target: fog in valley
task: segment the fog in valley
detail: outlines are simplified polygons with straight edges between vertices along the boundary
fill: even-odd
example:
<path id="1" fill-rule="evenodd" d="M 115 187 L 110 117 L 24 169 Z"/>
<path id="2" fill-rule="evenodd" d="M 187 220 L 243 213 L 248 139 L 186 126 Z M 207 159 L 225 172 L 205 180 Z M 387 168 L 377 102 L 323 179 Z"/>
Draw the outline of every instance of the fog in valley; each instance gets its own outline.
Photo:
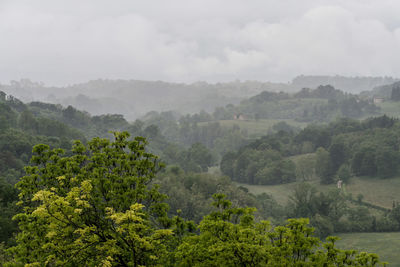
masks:
<path id="1" fill-rule="evenodd" d="M 241 1 L 208 1 L 200 3 L 194 1 L 153 1 L 147 3 L 139 1 L 122 1 L 117 5 L 108 1 L 64 1 L 60 4 L 53 1 L 5 1 L 0 2 L 0 35 L 2 39 L 0 53 L 0 82 L 2 90 L 25 101 L 41 101 L 75 106 L 94 114 L 111 113 L 121 113 L 131 120 L 153 110 L 163 111 L 172 109 L 181 112 L 211 111 L 216 107 L 231 103 L 235 104 L 264 90 L 277 91 L 296 91 L 305 87 L 314 88 L 322 84 L 330 84 L 339 89 L 353 93 L 370 90 L 377 86 L 392 83 L 400 74 L 400 68 L 397 63 L 400 58 L 400 22 L 395 11 L 400 5 L 395 1 L 369 1 L 365 3 L 353 1 L 255 1 L 251 4 Z M 27 79 L 33 82 L 25 82 L 20 79 Z M 314 76 L 305 78 L 298 75 Z"/>
<path id="2" fill-rule="evenodd" d="M 0 84 L 0 90 L 12 95 L 25 102 L 39 101 L 58 104 L 65 106 L 71 105 L 94 115 L 107 114 L 122 114 L 130 121 L 141 117 L 150 111 L 174 111 L 181 115 L 188 113 L 192 114 L 201 111 L 213 112 L 215 108 L 229 104 L 238 104 L 244 99 L 264 91 L 280 92 L 296 92 L 304 88 L 316 88 L 320 85 L 329 84 L 346 92 L 359 93 L 363 91 L 369 91 L 379 86 L 393 83 L 397 79 L 385 77 L 358 77 L 320 76 L 299 76 L 289 83 L 280 83 L 249 81 L 236 81 L 221 83 L 198 82 L 189 84 L 157 81 L 122 80 L 96 80 L 64 87 L 48 86 L 44 84 L 24 79 L 6 84 Z"/>

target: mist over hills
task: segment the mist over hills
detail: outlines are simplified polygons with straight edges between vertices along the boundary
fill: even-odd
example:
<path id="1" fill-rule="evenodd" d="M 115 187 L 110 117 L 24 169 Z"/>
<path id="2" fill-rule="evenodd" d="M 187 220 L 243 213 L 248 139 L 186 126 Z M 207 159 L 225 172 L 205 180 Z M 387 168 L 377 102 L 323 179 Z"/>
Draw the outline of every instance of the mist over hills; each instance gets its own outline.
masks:
<path id="1" fill-rule="evenodd" d="M 315 88 L 321 85 L 331 85 L 336 88 L 346 92 L 353 93 L 359 93 L 363 91 L 368 91 L 372 90 L 377 87 L 394 83 L 399 80 L 397 78 L 389 77 L 359 77 L 333 76 L 323 76 L 313 75 L 309 76 L 305 75 L 301 75 L 296 77 L 292 80 L 291 87 L 296 90 L 304 88 Z"/>
<path id="2" fill-rule="evenodd" d="M 264 91 L 281 92 L 295 92 L 305 88 L 315 88 L 321 85 L 331 85 L 338 89 L 352 93 L 358 93 L 362 91 L 368 91 L 380 86 L 391 84 L 398 80 L 390 77 L 355 77 L 333 76 L 308 76 L 302 75 L 295 78 L 290 83 L 282 83 L 251 81 L 236 81 L 212 84 L 205 82 L 198 82 L 190 84 L 178 83 L 172 83 L 160 81 L 116 80 L 100 79 L 78 84 L 61 87 L 49 86 L 39 82 L 33 82 L 27 79 L 23 79 L 19 81 L 12 81 L 8 84 L 0 84 L 0 90 L 12 95 L 26 102 L 33 101 L 42 101 L 66 106 L 71 105 L 79 109 L 87 111 L 93 115 L 108 114 L 122 114 L 129 120 L 133 120 L 153 110 L 158 111 L 173 110 L 182 114 L 193 113 L 203 110 L 210 112 L 217 107 L 224 106 L 228 104 L 238 104 L 243 100 Z"/>

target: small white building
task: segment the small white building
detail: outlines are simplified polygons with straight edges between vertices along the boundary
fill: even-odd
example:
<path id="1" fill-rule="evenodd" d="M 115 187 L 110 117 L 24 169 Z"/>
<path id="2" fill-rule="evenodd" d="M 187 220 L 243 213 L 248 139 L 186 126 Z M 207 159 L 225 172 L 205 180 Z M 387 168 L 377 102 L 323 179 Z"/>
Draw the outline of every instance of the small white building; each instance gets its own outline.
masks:
<path id="1" fill-rule="evenodd" d="M 373 103 L 376 104 L 383 103 L 385 99 L 382 97 L 374 97 L 373 99 Z"/>
<path id="2" fill-rule="evenodd" d="M 242 114 L 235 114 L 234 116 L 234 120 L 246 120 L 246 117 Z"/>
<path id="3" fill-rule="evenodd" d="M 343 184 L 342 180 L 339 179 L 337 183 L 337 188 L 340 189 L 342 188 L 342 182 Z"/>

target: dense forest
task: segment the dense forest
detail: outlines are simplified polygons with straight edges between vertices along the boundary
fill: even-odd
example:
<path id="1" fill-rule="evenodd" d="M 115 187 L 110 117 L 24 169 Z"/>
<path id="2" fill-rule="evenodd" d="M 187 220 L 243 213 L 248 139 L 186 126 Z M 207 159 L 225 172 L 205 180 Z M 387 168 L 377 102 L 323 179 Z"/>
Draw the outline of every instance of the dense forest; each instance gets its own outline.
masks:
<path id="1" fill-rule="evenodd" d="M 17 266 L 23 264 L 46 265 L 64 265 L 77 266 L 81 265 L 136 266 L 147 265 L 178 266 L 219 266 L 252 265 L 289 266 L 308 265 L 375 266 L 380 263 L 377 254 L 360 253 L 340 250 L 335 247 L 335 237 L 329 237 L 321 249 L 319 239 L 312 236 L 313 229 L 309 227 L 306 219 L 291 219 L 283 226 L 272 227 L 268 221 L 255 221 L 253 208 L 232 207 L 232 202 L 226 199 L 224 194 L 214 194 L 213 211 L 203 218 L 198 225 L 179 216 L 167 217 L 168 206 L 161 201 L 167 197 L 158 191 L 158 184 L 149 184 L 157 171 L 161 166 L 155 155 L 145 152 L 145 138 L 137 137 L 131 141 L 127 140 L 129 133 L 115 133 L 115 141 L 111 142 L 107 139 L 93 138 L 86 147 L 79 141 L 75 142 L 70 156 L 65 155 L 63 149 L 51 149 L 46 145 L 36 145 L 33 150 L 32 165 L 26 168 L 26 175 L 16 184 L 20 192 L 18 205 L 24 207 L 15 217 L 20 229 L 16 239 L 16 245 L 6 250 L 9 254 L 4 256 L 6 266 Z"/>
<path id="2" fill-rule="evenodd" d="M 378 263 L 376 255 L 342 251 L 334 247 L 335 239 L 327 236 L 337 233 L 400 231 L 400 205 L 394 201 L 391 209 L 365 201 L 362 195 L 353 196 L 336 187 L 335 183 L 340 180 L 347 184 L 356 176 L 387 179 L 398 175 L 399 145 L 399 120 L 385 116 L 370 117 L 363 120 L 358 119 L 379 114 L 380 109 L 371 102 L 328 86 L 320 86 L 315 89 L 304 89 L 296 93 L 270 92 L 264 91 L 235 105 L 220 107 L 209 113 L 205 111 L 183 115 L 173 111 L 158 112 L 152 111 L 130 123 L 119 114 L 93 115 L 70 106 L 37 102 L 25 103 L 2 91 L 0 95 L 0 189 L 1 211 L 0 260 L 12 266 L 22 263 L 84 264 L 150 264 L 173 265 L 179 261 L 185 266 L 198 264 L 217 266 L 230 260 L 255 265 L 264 264 L 338 263 L 350 265 L 373 266 Z M 273 184 L 295 184 L 286 203 L 280 203 L 269 193 L 255 194 L 250 192 L 246 185 L 268 185 Z M 225 126 L 224 120 L 241 122 L 239 114 L 256 123 L 266 119 L 280 119 L 261 138 L 250 135 L 247 130 L 236 124 Z M 327 191 L 320 191 L 312 182 L 318 180 L 319 184 L 332 185 Z M 312 124 L 302 127 L 287 123 L 287 119 Z M 140 257 L 126 254 L 132 248 Z M 136 234 L 140 236 L 140 243 L 132 243 Z M 284 109 L 276 109 L 276 103 L 287 105 Z M 318 238 L 327 239 L 322 249 Z M 216 241 L 212 236 L 226 236 Z M 209 248 L 210 244 L 217 244 L 215 248 Z M 122 239 L 121 232 L 129 239 Z M 140 137 L 128 139 L 128 135 Z M 288 246 L 277 245 L 283 242 Z"/>
<path id="3" fill-rule="evenodd" d="M 336 176 L 347 170 L 358 176 L 376 176 L 382 178 L 389 178 L 398 174 L 399 146 L 399 131 L 400 123 L 398 119 L 382 116 L 380 117 L 373 117 L 360 122 L 352 119 L 340 119 L 325 126 L 310 125 L 297 133 L 281 131 L 275 134 L 269 135 L 243 146 L 236 152 L 230 152 L 224 155 L 221 162 L 221 169 L 223 173 L 238 181 L 253 184 L 275 184 L 286 183 L 302 178 L 306 180 L 314 171 L 323 183 L 333 183 Z M 299 165 L 305 165 L 307 160 L 313 161 L 310 157 L 314 157 L 315 166 L 308 164 L 307 168 L 309 173 L 296 173 L 296 166 L 290 158 L 301 155 L 305 155 Z M 346 182 L 350 178 L 342 176 Z"/>

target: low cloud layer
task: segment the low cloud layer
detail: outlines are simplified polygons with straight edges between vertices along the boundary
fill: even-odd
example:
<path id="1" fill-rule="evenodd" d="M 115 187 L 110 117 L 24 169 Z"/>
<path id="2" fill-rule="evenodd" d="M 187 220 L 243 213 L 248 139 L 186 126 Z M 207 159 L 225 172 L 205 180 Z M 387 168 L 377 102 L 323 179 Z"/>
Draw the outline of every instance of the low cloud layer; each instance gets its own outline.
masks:
<path id="1" fill-rule="evenodd" d="M 400 76 L 400 18 L 397 13 L 400 8 L 400 1 L 371 0 L 329 1 L 263 0 L 255 1 L 223 0 L 119 1 L 12 1 L 2 0 L 0 4 L 0 82 L 23 78 L 59 85 L 74 83 L 100 78 L 111 78 L 157 80 L 180 82 L 191 82 L 202 80 L 211 82 L 235 80 L 287 81 L 299 74 L 382 76 Z"/>

